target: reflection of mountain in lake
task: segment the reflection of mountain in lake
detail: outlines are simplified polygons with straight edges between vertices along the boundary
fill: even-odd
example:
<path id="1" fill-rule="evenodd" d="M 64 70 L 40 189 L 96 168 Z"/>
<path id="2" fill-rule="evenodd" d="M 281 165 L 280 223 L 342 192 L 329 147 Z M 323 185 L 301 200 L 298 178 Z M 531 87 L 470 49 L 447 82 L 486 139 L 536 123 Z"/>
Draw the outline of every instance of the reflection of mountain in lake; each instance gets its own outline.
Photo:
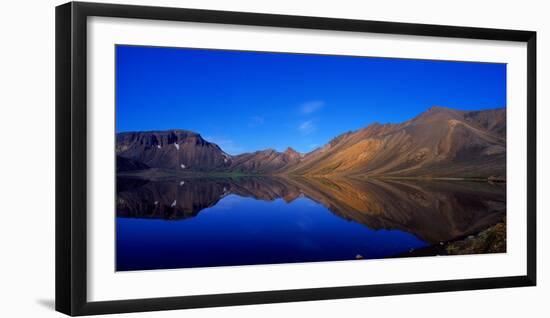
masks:
<path id="1" fill-rule="evenodd" d="M 135 179 L 117 179 L 117 215 L 121 217 L 178 220 L 197 216 L 201 210 L 214 206 L 223 198 L 230 194 L 266 201 L 282 199 L 289 204 L 298 197 L 304 196 L 322 205 L 339 217 L 365 225 L 372 229 L 395 229 L 412 233 L 426 242 L 433 243 L 450 240 L 475 233 L 502 220 L 506 212 L 505 185 L 475 182 L 421 181 L 384 181 L 370 179 L 366 181 L 351 179 L 246 177 L 242 178 L 192 178 L 174 181 L 150 181 Z"/>

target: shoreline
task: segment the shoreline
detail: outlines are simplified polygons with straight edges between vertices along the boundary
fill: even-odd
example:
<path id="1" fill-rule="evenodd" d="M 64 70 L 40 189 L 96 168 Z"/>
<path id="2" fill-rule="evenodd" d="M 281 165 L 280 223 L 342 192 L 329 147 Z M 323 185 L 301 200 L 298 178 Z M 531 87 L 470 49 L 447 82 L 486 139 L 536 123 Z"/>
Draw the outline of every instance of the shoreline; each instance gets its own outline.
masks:
<path id="1" fill-rule="evenodd" d="M 379 180 L 401 180 L 424 181 L 462 181 L 477 182 L 506 183 L 506 178 L 490 177 L 435 177 L 421 176 L 417 177 L 399 176 L 384 176 L 380 175 L 376 176 L 360 175 L 307 175 L 285 174 L 254 174 L 238 172 L 225 172 L 221 171 L 217 172 L 183 172 L 176 170 L 172 170 L 152 168 L 153 169 L 116 172 L 116 178 L 135 178 L 155 180 L 174 178 L 234 178 L 253 177 L 295 178 L 331 179 L 343 179 L 348 178 L 358 180 L 366 180 L 370 179 Z"/>
<path id="2" fill-rule="evenodd" d="M 402 253 L 388 257 L 389 258 L 419 257 L 430 256 L 474 255 L 481 254 L 506 253 L 507 249 L 506 234 L 506 218 L 484 229 L 475 234 L 467 235 L 444 242 L 437 243 L 423 248 Z"/>

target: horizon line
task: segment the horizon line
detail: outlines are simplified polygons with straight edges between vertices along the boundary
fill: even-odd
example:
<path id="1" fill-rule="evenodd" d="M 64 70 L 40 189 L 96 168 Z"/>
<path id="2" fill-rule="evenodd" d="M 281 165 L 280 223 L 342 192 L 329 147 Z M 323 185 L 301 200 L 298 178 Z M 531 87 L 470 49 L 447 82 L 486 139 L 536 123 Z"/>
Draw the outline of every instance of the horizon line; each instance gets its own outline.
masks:
<path id="1" fill-rule="evenodd" d="M 306 155 L 319 149 L 333 140 L 343 135 L 356 132 L 374 125 L 394 125 L 398 123 L 392 122 L 381 123 L 376 121 L 373 121 L 365 126 L 355 130 L 347 130 L 336 135 L 322 145 L 306 152 L 299 151 L 290 146 L 286 146 L 284 151 L 280 151 L 273 147 L 269 147 L 258 150 L 244 151 L 230 156 L 236 156 L 244 154 L 248 154 L 271 150 L 280 153 L 282 153 L 289 149 L 294 151 L 302 155 Z M 219 147 L 223 152 L 228 153 L 221 146 L 214 142 L 212 142 L 207 139 L 199 132 L 187 129 L 179 128 L 172 128 L 170 129 L 135 130 L 115 132 L 115 136 L 120 134 L 143 133 L 149 133 L 160 132 L 158 133 L 181 131 L 189 132 L 197 135 L 206 141 Z M 400 123 L 404 123 L 411 120 L 435 108 L 453 110 L 451 111 L 468 112 L 475 112 L 497 110 L 505 109 L 508 107 L 506 106 L 473 110 L 465 110 L 442 106 L 433 105 L 413 117 Z"/>

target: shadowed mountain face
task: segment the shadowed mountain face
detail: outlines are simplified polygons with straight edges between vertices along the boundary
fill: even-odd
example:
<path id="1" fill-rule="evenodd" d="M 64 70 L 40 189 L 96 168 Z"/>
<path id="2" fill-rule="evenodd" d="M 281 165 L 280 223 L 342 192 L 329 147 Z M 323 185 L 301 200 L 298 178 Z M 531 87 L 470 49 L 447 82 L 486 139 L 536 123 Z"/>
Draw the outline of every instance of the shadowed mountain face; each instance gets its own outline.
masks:
<path id="1" fill-rule="evenodd" d="M 351 179 L 256 177 L 234 178 L 191 178 L 175 181 L 149 181 L 134 179 L 117 179 L 117 213 L 119 217 L 179 220 L 195 217 L 202 211 L 217 204 L 225 197 L 230 195 L 270 202 L 281 199 L 287 204 L 291 204 L 298 198 L 307 198 L 323 206 L 338 217 L 364 225 L 371 229 L 399 230 L 410 233 L 431 244 L 451 240 L 478 232 L 502 220 L 506 212 L 505 185 L 474 182 L 414 181 L 362 181 Z M 257 211 L 257 217 L 261 218 L 262 211 Z"/>
<path id="2" fill-rule="evenodd" d="M 228 155 L 218 146 L 205 140 L 198 134 L 187 131 L 141 132 L 117 134 L 117 156 L 142 163 L 149 167 L 182 171 L 221 172 L 238 172 L 248 174 L 318 176 L 380 176 L 425 177 L 490 178 L 506 179 L 506 109 L 475 111 L 461 111 L 440 107 L 433 108 L 408 121 L 398 124 L 373 124 L 363 129 L 338 136 L 324 146 L 306 154 L 301 154 L 290 148 L 283 152 L 270 149 L 233 156 Z"/>
<path id="3" fill-rule="evenodd" d="M 222 151 L 220 147 L 203 139 L 199 134 L 193 132 L 182 130 L 173 130 L 169 131 L 136 132 L 120 133 L 116 135 L 116 153 L 118 157 L 126 158 L 135 161 L 140 162 L 152 168 L 158 168 L 182 171 L 204 171 L 221 170 L 229 168 L 231 159 L 229 155 Z"/>
<path id="4" fill-rule="evenodd" d="M 126 158 L 118 156 L 116 156 L 116 171 L 119 172 L 131 171 L 140 170 L 145 170 L 150 168 L 145 164 L 141 163 L 141 162 Z"/>

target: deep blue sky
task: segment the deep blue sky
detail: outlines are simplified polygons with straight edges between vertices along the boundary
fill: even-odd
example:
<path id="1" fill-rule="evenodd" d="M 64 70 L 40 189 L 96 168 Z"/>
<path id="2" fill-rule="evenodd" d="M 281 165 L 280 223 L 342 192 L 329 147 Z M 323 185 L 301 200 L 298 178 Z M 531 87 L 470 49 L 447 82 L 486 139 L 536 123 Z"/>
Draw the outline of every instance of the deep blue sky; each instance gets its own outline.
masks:
<path id="1" fill-rule="evenodd" d="M 235 154 L 269 148 L 281 151 L 290 146 L 299 151 L 306 152 L 324 144 L 339 134 L 364 127 L 374 122 L 400 122 L 410 119 L 434 105 L 466 110 L 506 107 L 506 64 L 498 64 L 355 57 L 192 49 L 125 46 L 118 45 L 116 49 L 116 132 L 172 129 L 177 128 L 198 132 L 206 139 L 216 143 L 230 154 Z"/>

